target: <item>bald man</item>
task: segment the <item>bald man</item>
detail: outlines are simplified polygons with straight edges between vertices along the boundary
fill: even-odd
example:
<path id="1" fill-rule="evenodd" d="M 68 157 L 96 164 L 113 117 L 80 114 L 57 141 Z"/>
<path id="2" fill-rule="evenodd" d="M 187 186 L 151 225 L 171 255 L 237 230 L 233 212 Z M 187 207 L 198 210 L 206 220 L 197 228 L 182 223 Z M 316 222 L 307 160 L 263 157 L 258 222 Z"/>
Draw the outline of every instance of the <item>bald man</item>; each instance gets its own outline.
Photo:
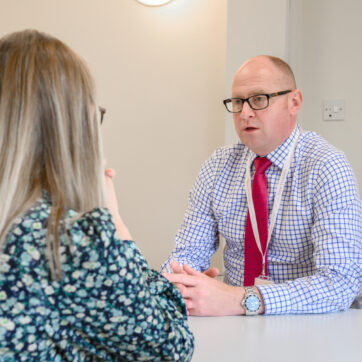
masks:
<path id="1" fill-rule="evenodd" d="M 176 247 L 162 268 L 165 277 L 177 286 L 184 298 L 190 315 L 240 315 L 306 313 L 322 313 L 347 309 L 362 290 L 361 252 L 362 230 L 362 207 L 354 174 L 343 153 L 333 147 L 316 133 L 303 131 L 297 123 L 297 116 L 302 104 L 302 92 L 297 88 L 292 70 L 283 60 L 270 56 L 258 56 L 247 61 L 238 70 L 233 80 L 231 98 L 224 100 L 225 109 L 233 113 L 234 126 L 241 142 L 218 149 L 203 165 L 192 191 L 184 222 L 176 237 Z M 210 258 L 218 248 L 220 234 L 227 240 L 224 252 L 225 277 L 223 283 L 215 278 L 219 270 L 210 267 Z"/>

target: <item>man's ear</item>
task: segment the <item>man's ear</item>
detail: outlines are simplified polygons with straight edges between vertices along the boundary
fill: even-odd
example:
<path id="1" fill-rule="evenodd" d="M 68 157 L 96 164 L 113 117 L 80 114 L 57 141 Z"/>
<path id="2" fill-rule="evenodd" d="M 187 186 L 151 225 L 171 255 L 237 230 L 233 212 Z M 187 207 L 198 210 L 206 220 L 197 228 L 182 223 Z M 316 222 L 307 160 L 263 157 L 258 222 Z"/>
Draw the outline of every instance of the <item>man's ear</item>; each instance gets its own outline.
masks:
<path id="1" fill-rule="evenodd" d="M 298 113 L 302 105 L 303 100 L 303 96 L 301 91 L 298 89 L 294 89 L 288 96 L 288 102 L 289 110 L 291 115 L 296 116 Z"/>

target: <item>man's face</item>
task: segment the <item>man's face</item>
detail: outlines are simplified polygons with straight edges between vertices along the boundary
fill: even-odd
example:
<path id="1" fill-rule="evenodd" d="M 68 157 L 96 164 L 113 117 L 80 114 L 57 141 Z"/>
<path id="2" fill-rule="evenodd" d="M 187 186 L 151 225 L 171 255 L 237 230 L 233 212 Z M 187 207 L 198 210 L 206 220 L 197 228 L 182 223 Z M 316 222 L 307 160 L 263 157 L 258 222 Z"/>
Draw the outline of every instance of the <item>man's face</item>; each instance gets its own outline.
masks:
<path id="1" fill-rule="evenodd" d="M 251 109 L 248 103 L 244 102 L 242 112 L 233 114 L 235 130 L 243 143 L 259 156 L 264 156 L 273 151 L 288 138 L 295 126 L 297 113 L 301 105 L 301 94 L 299 90 L 295 90 L 285 95 L 270 98 L 268 107 L 261 110 L 255 110 Z M 274 66 L 269 59 L 261 58 L 254 58 L 243 65 L 235 75 L 232 86 L 232 97 L 247 98 L 254 95 L 263 94 L 268 94 L 286 90 L 293 89 L 293 87 L 283 73 Z M 300 104 L 297 104 L 299 99 Z"/>

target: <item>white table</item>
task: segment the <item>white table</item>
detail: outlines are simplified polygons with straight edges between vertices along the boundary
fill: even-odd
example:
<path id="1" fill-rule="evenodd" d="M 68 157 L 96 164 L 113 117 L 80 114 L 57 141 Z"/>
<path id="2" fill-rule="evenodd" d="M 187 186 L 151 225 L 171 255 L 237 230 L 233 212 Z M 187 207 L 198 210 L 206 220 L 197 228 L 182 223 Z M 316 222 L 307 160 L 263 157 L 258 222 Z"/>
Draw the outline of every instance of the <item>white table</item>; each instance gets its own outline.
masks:
<path id="1" fill-rule="evenodd" d="M 362 310 L 350 309 L 345 312 L 313 315 L 293 315 L 245 317 L 241 316 L 219 317 L 189 317 L 189 324 L 195 336 L 195 349 L 192 362 L 231 362 L 235 361 L 256 362 L 321 362 L 325 361 L 332 362 L 362 362 Z"/>

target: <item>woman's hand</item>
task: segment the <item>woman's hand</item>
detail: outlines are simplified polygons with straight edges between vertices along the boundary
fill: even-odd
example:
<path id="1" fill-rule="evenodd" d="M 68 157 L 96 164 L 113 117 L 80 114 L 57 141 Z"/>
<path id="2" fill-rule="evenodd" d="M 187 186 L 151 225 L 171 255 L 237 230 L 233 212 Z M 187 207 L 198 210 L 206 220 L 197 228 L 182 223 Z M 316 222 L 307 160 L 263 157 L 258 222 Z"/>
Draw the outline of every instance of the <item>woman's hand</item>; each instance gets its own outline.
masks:
<path id="1" fill-rule="evenodd" d="M 132 240 L 132 237 L 126 226 L 123 221 L 119 213 L 118 207 L 118 203 L 114 187 L 113 179 L 117 173 L 112 169 L 105 169 L 105 178 L 107 194 L 107 205 L 110 211 L 114 221 L 118 235 L 122 240 Z"/>

